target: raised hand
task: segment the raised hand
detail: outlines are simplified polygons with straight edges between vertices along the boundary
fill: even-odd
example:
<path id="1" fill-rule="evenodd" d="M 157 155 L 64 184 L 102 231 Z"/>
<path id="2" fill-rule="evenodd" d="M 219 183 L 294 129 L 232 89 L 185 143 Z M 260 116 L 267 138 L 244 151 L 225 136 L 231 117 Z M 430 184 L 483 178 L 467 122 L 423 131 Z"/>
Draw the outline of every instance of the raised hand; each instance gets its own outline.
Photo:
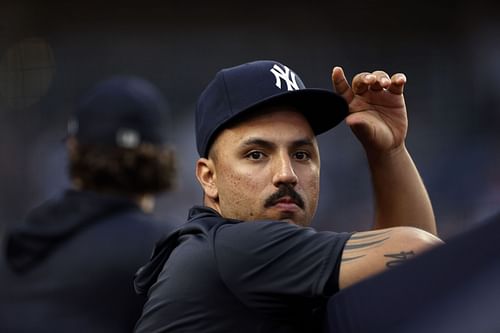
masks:
<path id="1" fill-rule="evenodd" d="M 349 105 L 349 115 L 345 120 L 368 152 L 387 152 L 400 147 L 404 144 L 408 125 L 406 107 L 403 95 L 403 91 L 406 80 L 405 75 L 400 73 L 395 74 L 391 77 L 383 71 L 365 72 L 357 74 L 352 81 L 352 88 L 348 83 L 341 67 L 334 67 L 332 74 L 332 80 L 335 90 L 346 99 Z"/>

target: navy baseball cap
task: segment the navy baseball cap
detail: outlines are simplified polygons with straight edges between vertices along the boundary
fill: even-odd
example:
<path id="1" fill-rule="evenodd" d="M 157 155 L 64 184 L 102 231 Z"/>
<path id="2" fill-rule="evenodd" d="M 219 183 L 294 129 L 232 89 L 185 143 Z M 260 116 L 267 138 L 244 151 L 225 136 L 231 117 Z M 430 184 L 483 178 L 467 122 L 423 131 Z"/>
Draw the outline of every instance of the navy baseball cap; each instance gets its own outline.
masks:
<path id="1" fill-rule="evenodd" d="M 195 118 L 197 151 L 201 157 L 207 157 L 209 149 L 216 136 L 228 122 L 247 112 L 271 105 L 284 105 L 296 107 L 307 118 L 316 136 L 334 127 L 342 121 L 348 114 L 348 106 L 344 98 L 329 90 L 306 88 L 303 82 L 297 74 L 286 66 L 278 62 L 269 60 L 260 60 L 220 70 L 199 97 Z"/>
<path id="2" fill-rule="evenodd" d="M 74 136 L 79 143 L 104 146 L 113 146 L 127 148 L 134 148 L 143 143 L 148 143 L 156 145 L 161 145 L 167 143 L 169 115 L 166 101 L 156 86 L 144 79 L 132 76 L 115 76 L 97 84 L 79 100 L 74 113 L 68 123 L 68 136 Z"/>

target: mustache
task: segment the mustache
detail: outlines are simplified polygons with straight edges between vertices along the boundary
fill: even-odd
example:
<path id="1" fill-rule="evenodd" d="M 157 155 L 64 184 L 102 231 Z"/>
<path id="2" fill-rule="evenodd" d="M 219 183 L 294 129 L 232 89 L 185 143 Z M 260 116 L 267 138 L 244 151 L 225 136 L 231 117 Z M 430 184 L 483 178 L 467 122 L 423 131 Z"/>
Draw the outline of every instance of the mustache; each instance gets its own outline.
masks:
<path id="1" fill-rule="evenodd" d="M 304 209 L 304 201 L 300 195 L 294 189 L 291 184 L 281 184 L 278 189 L 278 191 L 273 194 L 265 200 L 264 207 L 268 208 L 274 205 L 281 199 L 285 197 L 289 197 L 298 207 Z"/>

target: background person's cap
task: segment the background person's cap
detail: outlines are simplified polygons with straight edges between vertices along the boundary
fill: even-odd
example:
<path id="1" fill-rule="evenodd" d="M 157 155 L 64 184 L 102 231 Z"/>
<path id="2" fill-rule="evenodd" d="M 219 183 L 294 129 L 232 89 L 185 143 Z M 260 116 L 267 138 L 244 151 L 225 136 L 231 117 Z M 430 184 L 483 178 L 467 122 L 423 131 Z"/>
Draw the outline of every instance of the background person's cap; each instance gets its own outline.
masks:
<path id="1" fill-rule="evenodd" d="M 116 76 L 101 82 L 96 85 L 79 100 L 74 113 L 68 123 L 68 136 L 73 136 L 82 144 L 123 147 L 124 148 L 134 148 L 143 143 L 148 143 L 156 145 L 167 144 L 169 115 L 166 101 L 160 91 L 150 82 L 141 78 L 130 76 Z"/>
<path id="2" fill-rule="evenodd" d="M 207 157 L 209 149 L 218 132 L 223 129 L 225 124 L 247 111 L 270 105 L 284 105 L 296 107 L 307 118 L 316 136 L 334 127 L 342 121 L 348 114 L 348 105 L 342 97 L 329 90 L 306 88 L 299 76 L 286 66 L 275 61 L 262 60 L 220 70 L 202 93 L 198 101 L 196 112 L 196 140 L 198 153 L 202 157 Z"/>

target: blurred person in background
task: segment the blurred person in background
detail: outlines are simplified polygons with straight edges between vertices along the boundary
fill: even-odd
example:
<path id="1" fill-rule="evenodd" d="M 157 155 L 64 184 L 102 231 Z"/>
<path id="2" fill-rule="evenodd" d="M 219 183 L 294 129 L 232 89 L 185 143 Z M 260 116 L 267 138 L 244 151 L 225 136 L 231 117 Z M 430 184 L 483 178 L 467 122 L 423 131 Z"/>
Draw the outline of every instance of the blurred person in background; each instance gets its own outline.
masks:
<path id="1" fill-rule="evenodd" d="M 151 214 L 155 204 L 155 195 L 172 188 L 175 175 L 175 159 L 168 140 L 169 115 L 166 100 L 154 84 L 141 78 L 128 76 L 116 76 L 99 83 L 80 99 L 69 122 L 66 143 L 72 188 L 31 210 L 25 220 L 5 232 L 0 265 L 0 332 L 131 332 L 141 312 L 145 297 L 136 295 L 133 289 L 133 277 L 139 266 L 148 259 L 156 241 L 172 228 L 169 224 L 155 221 Z"/>

